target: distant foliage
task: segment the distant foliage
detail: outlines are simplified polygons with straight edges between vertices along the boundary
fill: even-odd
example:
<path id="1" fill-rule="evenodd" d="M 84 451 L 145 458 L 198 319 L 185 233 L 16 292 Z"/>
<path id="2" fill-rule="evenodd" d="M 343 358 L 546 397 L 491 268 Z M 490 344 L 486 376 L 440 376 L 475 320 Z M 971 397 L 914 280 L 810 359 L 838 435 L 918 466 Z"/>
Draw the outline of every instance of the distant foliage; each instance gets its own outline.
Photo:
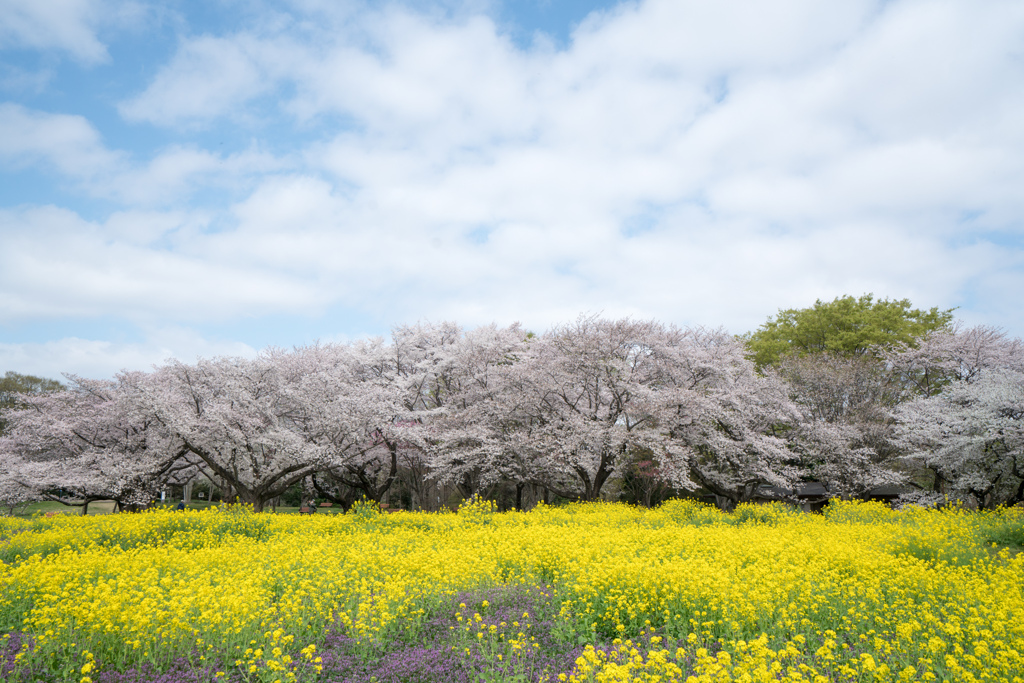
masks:
<path id="1" fill-rule="evenodd" d="M 790 354 L 803 355 L 811 353 L 837 353 L 845 355 L 863 355 L 877 348 L 898 344 L 912 345 L 914 341 L 930 333 L 948 328 L 953 320 L 953 309 L 943 310 L 936 308 L 925 310 L 913 308 L 909 300 L 874 299 L 873 295 L 867 294 L 860 297 L 846 296 L 838 297 L 830 302 L 817 301 L 810 308 L 781 310 L 754 332 L 746 336 L 745 341 L 755 363 L 760 367 L 775 365 Z"/>

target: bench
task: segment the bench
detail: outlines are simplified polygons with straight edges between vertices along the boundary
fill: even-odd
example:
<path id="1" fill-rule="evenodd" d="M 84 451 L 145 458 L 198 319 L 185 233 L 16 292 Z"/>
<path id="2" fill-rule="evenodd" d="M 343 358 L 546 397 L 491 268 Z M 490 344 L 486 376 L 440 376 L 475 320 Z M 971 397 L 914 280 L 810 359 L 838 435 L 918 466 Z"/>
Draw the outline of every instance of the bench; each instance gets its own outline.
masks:
<path id="1" fill-rule="evenodd" d="M 299 511 L 299 515 L 306 514 L 310 515 L 315 513 L 315 509 L 307 506 L 302 506 L 304 507 L 300 507 Z"/>

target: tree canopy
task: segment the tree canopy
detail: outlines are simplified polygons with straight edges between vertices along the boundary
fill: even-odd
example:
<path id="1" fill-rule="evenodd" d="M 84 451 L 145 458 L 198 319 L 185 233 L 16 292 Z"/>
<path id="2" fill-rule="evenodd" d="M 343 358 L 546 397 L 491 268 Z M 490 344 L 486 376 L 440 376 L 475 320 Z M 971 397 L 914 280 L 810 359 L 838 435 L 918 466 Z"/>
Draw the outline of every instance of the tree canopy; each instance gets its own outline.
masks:
<path id="1" fill-rule="evenodd" d="M 124 509 L 145 504 L 163 490 L 202 478 L 227 499 L 262 507 L 295 486 L 348 507 L 357 497 L 438 508 L 468 496 L 500 497 L 519 508 L 550 496 L 588 500 L 626 495 L 630 479 L 640 476 L 643 490 L 698 491 L 725 507 L 764 496 L 797 498 L 802 484 L 816 481 L 825 496 L 864 496 L 882 486 L 901 485 L 904 499 L 931 504 L 955 499 L 981 508 L 1024 501 L 1024 342 L 993 328 L 950 325 L 950 311 L 913 309 L 907 301 L 845 297 L 801 311 L 785 311 L 748 339 L 775 349 L 779 360 L 756 371 L 750 348 L 722 329 L 680 328 L 653 320 L 609 320 L 589 315 L 533 336 L 517 325 L 466 330 L 451 322 L 396 327 L 390 338 L 265 351 L 254 358 L 199 359 L 193 364 L 171 361 L 148 372 L 121 372 L 111 381 L 67 376 L 68 385 L 9 373 L 4 378 L 7 432 L 0 436 L 0 503 L 43 498 L 85 507 L 91 499 L 114 499 Z"/>
<path id="2" fill-rule="evenodd" d="M 863 355 L 876 346 L 897 344 L 914 345 L 915 341 L 931 332 L 950 328 L 953 320 L 953 309 L 940 310 L 937 306 L 927 310 L 913 308 L 909 300 L 875 299 L 871 293 L 859 297 L 847 296 L 838 297 L 829 303 L 818 300 L 809 308 L 780 310 L 777 316 L 771 317 L 755 331 L 744 336 L 750 357 L 759 368 L 776 365 L 787 355 L 829 352 L 847 355 Z"/>

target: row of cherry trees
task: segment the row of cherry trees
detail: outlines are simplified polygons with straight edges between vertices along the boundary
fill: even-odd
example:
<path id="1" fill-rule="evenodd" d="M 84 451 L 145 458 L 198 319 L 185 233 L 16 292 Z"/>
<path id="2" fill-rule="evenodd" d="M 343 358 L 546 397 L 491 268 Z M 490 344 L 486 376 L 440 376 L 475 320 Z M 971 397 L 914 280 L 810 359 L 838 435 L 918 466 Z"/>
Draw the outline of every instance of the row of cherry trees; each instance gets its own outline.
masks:
<path id="1" fill-rule="evenodd" d="M 214 358 L 190 364 L 172 360 L 150 372 L 124 372 L 108 382 L 68 376 L 69 390 L 26 397 L 4 416 L 10 427 L 0 441 L 0 498 L 49 497 L 116 500 L 125 508 L 148 503 L 161 488 L 205 475 L 258 509 L 300 481 L 345 504 L 358 495 L 380 500 L 402 473 L 412 472 L 411 487 L 430 481 L 473 494 L 498 485 L 543 488 L 565 498 L 598 499 L 610 481 L 636 471 L 673 490 L 705 490 L 726 506 L 752 498 L 767 486 L 785 493 L 802 481 L 819 481 L 834 495 L 855 496 L 882 484 L 916 484 L 919 498 L 964 497 L 982 506 L 1024 500 L 1024 353 L 1018 341 L 989 328 L 943 329 L 911 343 L 880 347 L 860 355 L 812 354 L 789 356 L 775 366 L 756 370 L 742 341 L 720 330 L 682 329 L 656 322 L 585 317 L 536 337 L 515 325 L 464 330 L 451 323 L 398 327 L 389 339 L 266 351 L 255 358 Z"/>

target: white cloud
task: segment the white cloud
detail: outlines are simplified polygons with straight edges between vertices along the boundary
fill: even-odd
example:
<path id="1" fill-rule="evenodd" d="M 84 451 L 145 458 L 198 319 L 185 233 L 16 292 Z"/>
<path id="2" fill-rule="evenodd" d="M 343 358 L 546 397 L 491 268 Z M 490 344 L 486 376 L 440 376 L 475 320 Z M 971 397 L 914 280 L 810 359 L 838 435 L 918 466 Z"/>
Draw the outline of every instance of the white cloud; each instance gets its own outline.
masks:
<path id="1" fill-rule="evenodd" d="M 847 293 L 910 298 L 918 306 L 968 305 L 987 321 L 1024 333 L 1024 316 L 1015 301 L 1024 268 L 1019 236 L 1024 212 L 1024 74 L 1018 54 L 1024 7 L 1014 2 L 745 2 L 651 1 L 624 5 L 583 22 L 564 51 L 542 43 L 522 50 L 486 15 L 418 13 L 400 6 L 300 17 L 185 39 L 174 57 L 139 95 L 121 104 L 124 117 L 184 131 L 226 125 L 254 132 L 250 149 L 225 156 L 191 142 L 168 146 L 142 162 L 107 149 L 85 119 L 8 107 L 0 112 L 25 132 L 16 140 L 0 139 L 0 153 L 21 163 L 44 160 L 80 181 L 88 192 L 123 203 L 123 211 L 96 223 L 54 207 L 0 213 L 2 314 L 13 318 L 117 315 L 134 320 L 210 321 L 288 312 L 315 317 L 332 307 L 365 312 L 388 323 L 449 316 L 467 324 L 520 320 L 535 329 L 572 318 L 582 309 L 749 330 L 777 310 Z M 223 194 L 199 207 L 190 199 L 202 188 Z M 269 154 L 259 135 L 271 137 L 283 154 Z M 48 144 L 52 129 L 66 143 Z"/>
<path id="2" fill-rule="evenodd" d="M 105 148 L 97 132 L 84 117 L 75 115 L 53 114 L 28 109 L 17 104 L 3 103 L 0 107 L 0 158 L 13 166 L 41 162 L 55 168 L 65 174 L 80 177 L 87 177 L 108 171 L 118 164 L 122 156 Z"/>
<path id="3" fill-rule="evenodd" d="M 112 315 L 141 323 L 159 320 L 216 320 L 254 313 L 311 312 L 323 306 L 328 294 L 306 283 L 231 254 L 215 261 L 205 248 L 208 227 L 189 216 L 162 216 L 158 214 L 115 214 L 108 225 L 87 222 L 67 210 L 47 207 L 0 212 L 0 288 L 9 294 L 0 299 L 0 318 L 8 321 L 56 318 L 86 318 Z M 140 223 L 131 239 L 123 239 L 127 221 L 137 219 Z"/>
<path id="4" fill-rule="evenodd" d="M 134 2 L 120 2 L 116 0 L 3 0 L 0 4 L 0 48 L 28 48 L 38 50 L 57 50 L 69 53 L 72 57 L 86 64 L 94 64 L 109 61 L 108 51 L 97 35 L 101 26 L 134 21 L 141 13 L 141 8 Z"/>
<path id="5" fill-rule="evenodd" d="M 81 60 L 88 62 L 104 61 L 108 56 L 105 48 L 96 37 L 94 28 L 97 3 L 86 0 L 54 0 L 50 2 L 40 2 L 32 0 L 6 0 L 0 8 L 0 45 L 37 48 L 56 48 L 66 50 Z"/>
<path id="6" fill-rule="evenodd" d="M 276 57 L 272 43 L 259 41 L 248 35 L 243 34 L 227 37 L 202 36 L 185 41 L 170 64 L 161 70 L 147 90 L 118 107 L 123 117 L 130 121 L 146 121 L 162 125 L 172 125 L 179 122 L 197 122 L 239 111 L 237 106 L 251 98 L 269 91 L 273 86 L 271 65 Z"/>
<path id="7" fill-rule="evenodd" d="M 115 200 L 129 206 L 165 205 L 186 200 L 195 191 L 213 187 L 237 191 L 252 188 L 252 177 L 288 167 L 288 161 L 279 159 L 255 146 L 233 154 L 221 154 L 191 146 L 174 145 L 161 149 L 149 160 L 141 163 L 124 152 L 110 149 L 90 122 L 83 116 L 42 112 L 11 103 L 0 103 L 0 161 L 15 169 L 32 166 L 51 169 L 76 182 L 80 191 L 90 196 Z"/>
<path id="8" fill-rule="evenodd" d="M 184 204 L 196 192 L 213 188 L 230 192 L 243 192 L 251 189 L 263 175 L 288 168 L 289 163 L 255 147 L 232 154 L 220 154 L 194 147 L 170 146 L 159 151 L 154 157 L 144 164 L 124 165 L 117 173 L 88 186 L 88 190 L 95 195 L 116 199 L 130 206 L 171 206 Z"/>

